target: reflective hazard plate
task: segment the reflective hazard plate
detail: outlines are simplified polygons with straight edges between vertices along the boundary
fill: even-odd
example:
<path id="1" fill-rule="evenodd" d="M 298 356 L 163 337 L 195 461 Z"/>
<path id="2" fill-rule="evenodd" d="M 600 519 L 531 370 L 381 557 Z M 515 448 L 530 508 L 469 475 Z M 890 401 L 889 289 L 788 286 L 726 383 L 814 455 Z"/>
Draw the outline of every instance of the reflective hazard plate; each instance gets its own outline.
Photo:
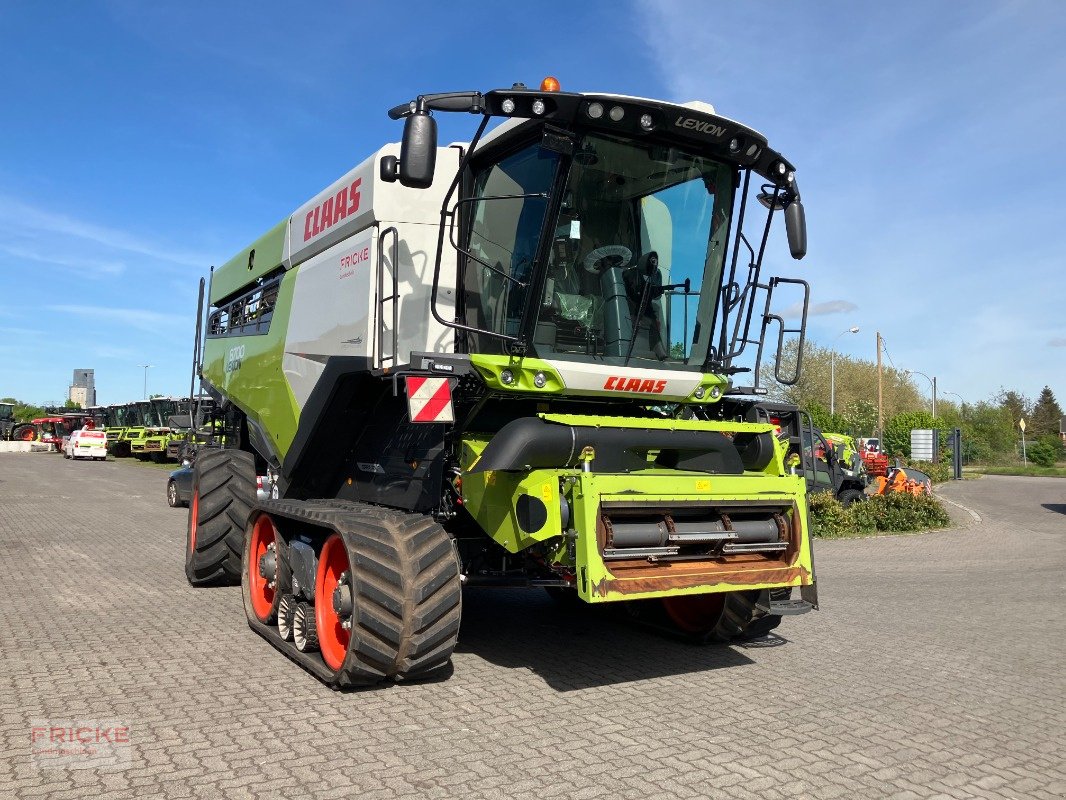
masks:
<path id="1" fill-rule="evenodd" d="M 410 421 L 417 423 L 454 423 L 454 416 L 449 378 L 406 376 L 406 383 Z"/>

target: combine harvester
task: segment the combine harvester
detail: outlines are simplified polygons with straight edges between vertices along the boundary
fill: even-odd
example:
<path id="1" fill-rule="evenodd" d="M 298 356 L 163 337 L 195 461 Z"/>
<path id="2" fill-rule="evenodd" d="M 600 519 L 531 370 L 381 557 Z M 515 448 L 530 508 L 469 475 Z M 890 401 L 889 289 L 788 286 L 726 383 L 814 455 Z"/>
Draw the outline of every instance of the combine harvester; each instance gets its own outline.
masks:
<path id="1" fill-rule="evenodd" d="M 136 401 L 131 403 L 107 407 L 105 418 L 105 429 L 108 451 L 116 457 L 127 457 L 131 455 L 131 440 L 138 438 L 142 435 L 146 423 L 145 414 L 148 407 L 148 401 Z"/>
<path id="2" fill-rule="evenodd" d="M 447 664 L 457 641 L 463 588 L 534 586 L 590 603 L 625 603 L 637 618 L 703 642 L 765 634 L 788 615 L 816 607 L 804 477 L 785 468 L 787 450 L 802 446 L 798 427 L 779 438 L 757 396 L 765 342 L 773 336 L 777 379 L 794 383 L 800 369 L 781 365 L 783 339 L 803 335 L 809 291 L 803 280 L 759 277 L 774 215 L 783 212 L 792 257 L 806 253 L 805 222 L 792 165 L 759 134 L 700 103 L 678 104 L 615 95 L 565 93 L 549 78 L 540 88 L 422 95 L 389 113 L 405 122 L 402 144 L 385 145 L 211 274 L 203 339 L 196 331 L 198 373 L 227 421 L 226 448 L 202 449 L 195 462 L 186 554 L 186 575 L 193 585 L 242 582 L 250 627 L 306 669 L 334 687 L 429 676 Z M 438 148 L 433 112 L 463 112 L 482 118 L 471 142 Z M 770 309 L 783 287 L 803 306 L 803 320 L 791 329 Z M 274 476 L 278 499 L 256 503 L 256 474 Z M 733 387 L 733 376 L 753 370 L 752 386 Z"/>

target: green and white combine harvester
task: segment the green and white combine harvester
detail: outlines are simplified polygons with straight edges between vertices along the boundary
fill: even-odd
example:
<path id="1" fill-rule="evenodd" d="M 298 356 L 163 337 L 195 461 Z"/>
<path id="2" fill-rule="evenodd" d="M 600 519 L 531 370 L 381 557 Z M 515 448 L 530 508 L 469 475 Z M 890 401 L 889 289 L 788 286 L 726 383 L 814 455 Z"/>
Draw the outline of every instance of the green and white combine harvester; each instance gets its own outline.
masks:
<path id="1" fill-rule="evenodd" d="M 186 555 L 186 577 L 195 585 L 241 581 L 250 626 L 327 684 L 349 686 L 428 676 L 448 664 L 457 640 L 463 591 L 481 587 L 536 586 L 592 604 L 622 603 L 640 620 L 706 642 L 764 635 L 788 615 L 817 606 L 804 478 L 785 467 L 786 453 L 801 442 L 798 423 L 779 434 L 759 398 L 758 370 L 772 359 L 779 381 L 795 381 L 800 366 L 780 363 L 785 336 L 803 336 L 809 290 L 804 280 L 759 277 L 774 215 L 784 217 L 791 256 L 801 258 L 807 249 L 804 216 L 793 167 L 763 136 L 699 103 L 676 104 L 619 95 L 562 93 L 551 79 L 540 88 L 421 95 L 389 112 L 404 123 L 402 144 L 387 144 L 212 273 L 196 358 L 203 384 L 228 421 L 227 448 L 202 449 L 196 458 Z M 433 112 L 464 112 L 481 117 L 473 141 L 438 148 Z M 804 309 L 796 328 L 774 313 L 784 290 Z M 277 499 L 256 502 L 256 475 L 270 474 Z M 732 383 L 742 373 L 756 376 L 746 388 Z"/>
<path id="2" fill-rule="evenodd" d="M 163 461 L 174 457 L 173 453 L 185 438 L 188 431 L 175 424 L 187 417 L 190 412 L 190 402 L 189 398 L 153 397 L 144 404 L 144 427 L 135 429 L 128 439 L 132 455 L 143 460 Z"/>
<path id="3" fill-rule="evenodd" d="M 105 430 L 108 452 L 116 457 L 127 457 L 131 455 L 131 442 L 142 436 L 146 424 L 147 401 L 136 401 L 131 403 L 108 406 L 105 418 Z"/>

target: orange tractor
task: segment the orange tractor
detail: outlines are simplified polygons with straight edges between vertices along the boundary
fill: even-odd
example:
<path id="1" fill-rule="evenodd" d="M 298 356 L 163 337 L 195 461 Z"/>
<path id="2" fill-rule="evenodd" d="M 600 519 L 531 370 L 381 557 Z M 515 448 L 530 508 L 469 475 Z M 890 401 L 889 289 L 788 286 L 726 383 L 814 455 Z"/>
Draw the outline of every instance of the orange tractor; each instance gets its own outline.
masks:
<path id="1" fill-rule="evenodd" d="M 45 444 L 54 444 L 58 449 L 64 436 L 68 434 L 73 429 L 66 418 L 58 416 L 50 416 L 34 419 L 30 422 L 20 425 L 14 429 L 12 439 L 19 441 L 38 441 Z"/>

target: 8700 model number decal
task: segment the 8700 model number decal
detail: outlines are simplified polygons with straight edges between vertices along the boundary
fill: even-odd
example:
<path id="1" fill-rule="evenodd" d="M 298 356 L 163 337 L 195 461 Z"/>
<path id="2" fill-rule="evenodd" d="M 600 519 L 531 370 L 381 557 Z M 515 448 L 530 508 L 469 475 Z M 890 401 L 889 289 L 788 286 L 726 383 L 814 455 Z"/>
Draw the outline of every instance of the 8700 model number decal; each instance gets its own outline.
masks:
<path id="1" fill-rule="evenodd" d="M 245 345 L 241 345 L 230 348 L 227 353 L 224 370 L 227 373 L 236 371 L 240 368 L 245 354 Z"/>

